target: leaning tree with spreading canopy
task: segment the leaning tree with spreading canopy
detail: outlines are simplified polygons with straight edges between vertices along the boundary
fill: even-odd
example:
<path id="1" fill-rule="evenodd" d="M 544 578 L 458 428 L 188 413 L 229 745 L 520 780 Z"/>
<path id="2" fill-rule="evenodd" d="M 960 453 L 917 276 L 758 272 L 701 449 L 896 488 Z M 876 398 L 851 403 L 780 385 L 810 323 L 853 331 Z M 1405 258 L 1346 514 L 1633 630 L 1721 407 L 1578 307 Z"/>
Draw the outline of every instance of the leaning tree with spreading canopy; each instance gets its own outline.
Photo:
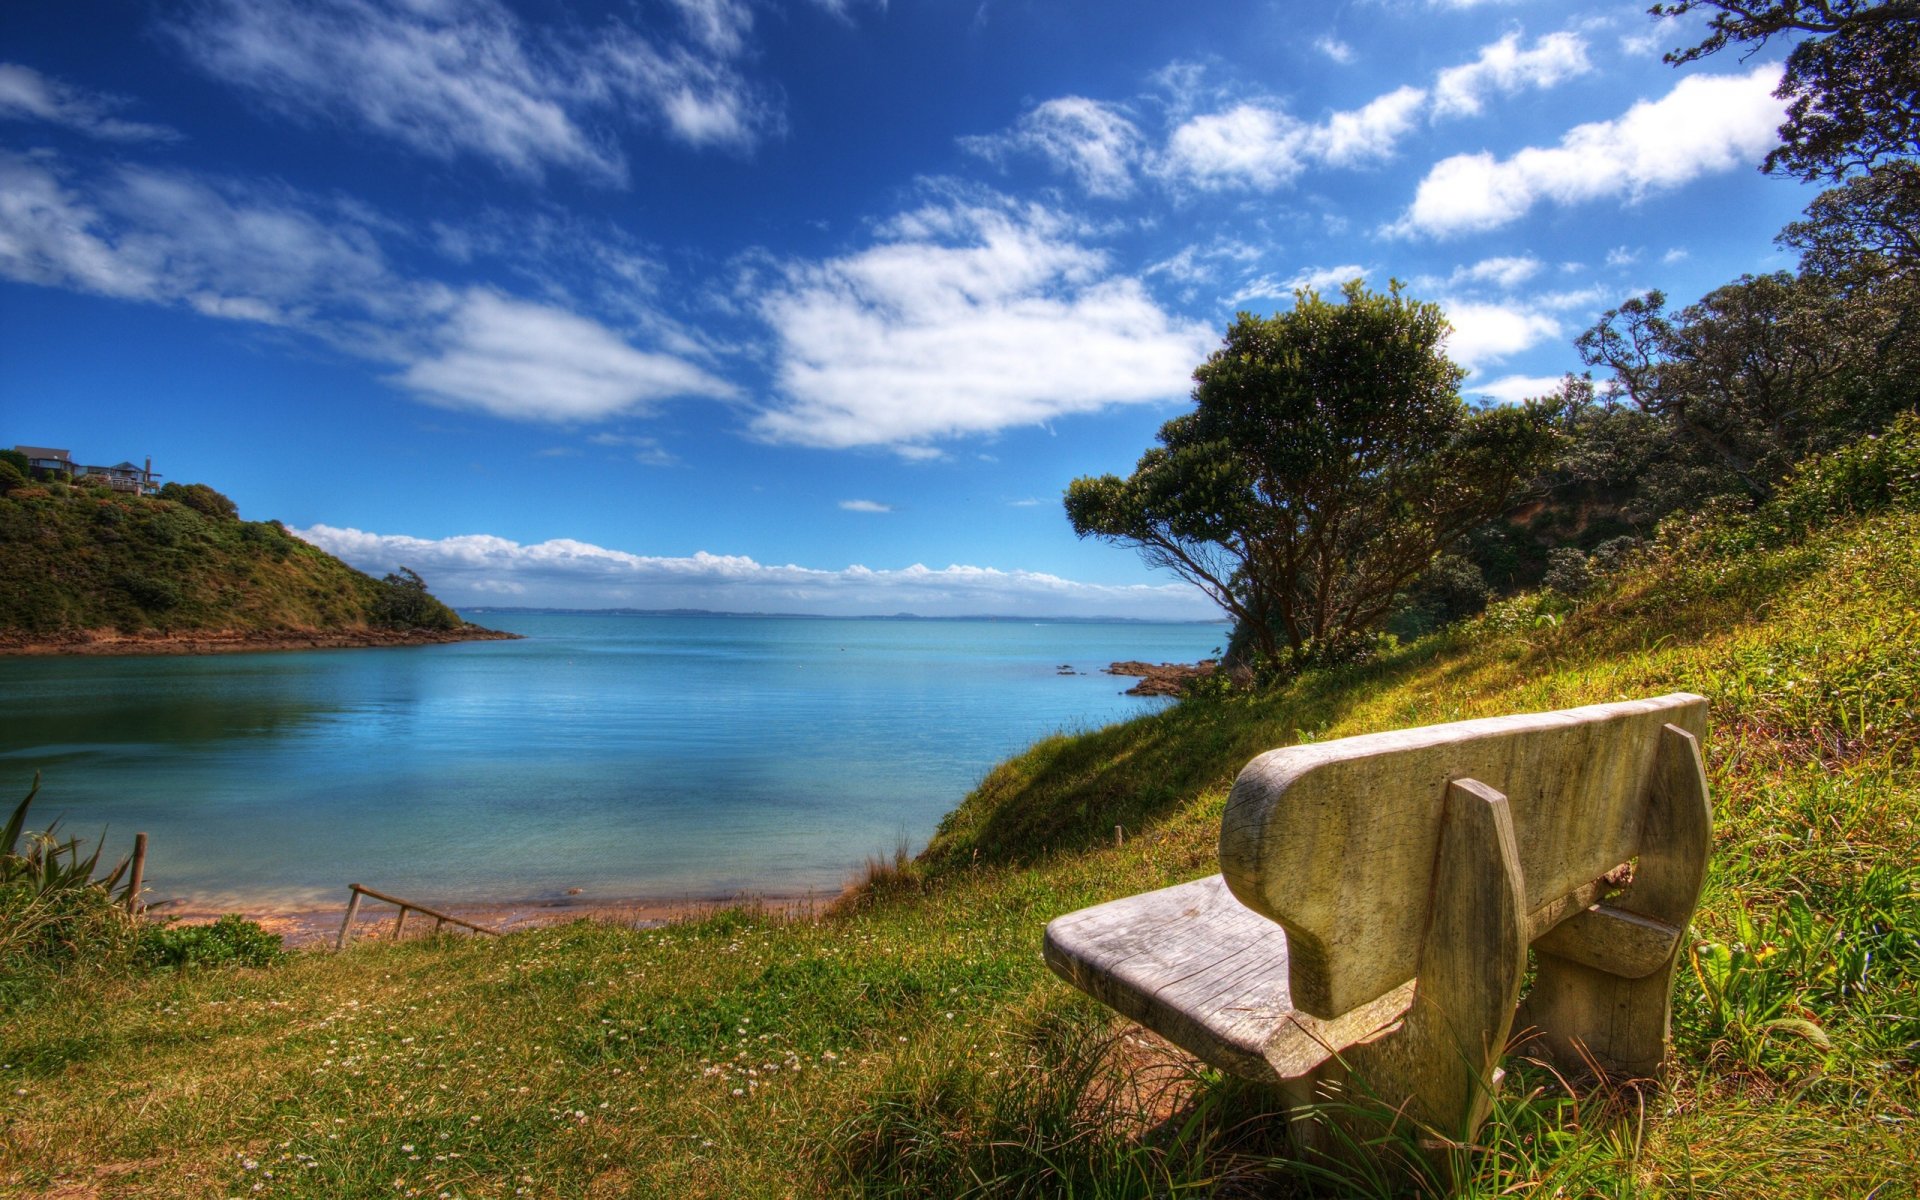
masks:
<path id="1" fill-rule="evenodd" d="M 1237 636 L 1263 665 L 1283 669 L 1343 650 L 1382 624 L 1411 584 L 1462 535 L 1505 512 L 1548 462 L 1555 440 L 1549 407 L 1533 404 L 1473 410 L 1458 395 L 1465 372 L 1443 354 L 1449 326 L 1438 306 L 1409 299 L 1396 281 L 1385 294 L 1370 292 L 1356 279 L 1335 303 L 1310 290 L 1298 292 L 1292 310 L 1266 318 L 1240 313 L 1219 348 L 1194 372 L 1193 410 L 1167 422 L 1130 476 L 1079 477 L 1067 489 L 1064 507 L 1076 533 L 1137 549 L 1149 564 L 1170 569 L 1197 586 L 1238 622 Z"/>

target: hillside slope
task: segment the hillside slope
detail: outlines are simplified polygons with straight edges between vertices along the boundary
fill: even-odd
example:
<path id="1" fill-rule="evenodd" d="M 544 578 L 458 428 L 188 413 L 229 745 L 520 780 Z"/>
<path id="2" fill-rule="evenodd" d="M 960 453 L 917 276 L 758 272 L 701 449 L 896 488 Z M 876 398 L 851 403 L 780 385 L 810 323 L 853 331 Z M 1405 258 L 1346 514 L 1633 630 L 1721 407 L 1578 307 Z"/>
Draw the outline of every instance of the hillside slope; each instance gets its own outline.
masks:
<path id="1" fill-rule="evenodd" d="M 223 496 L 199 485 L 154 498 L 53 482 L 15 487 L 0 497 L 0 550 L 7 568 L 0 576 L 0 652 L 33 649 L 243 649 L 264 644 L 359 644 L 458 639 L 491 634 L 468 624 L 420 588 L 378 581 L 288 533 L 278 522 L 241 521 Z"/>
<path id="2" fill-rule="evenodd" d="M 1210 873 L 1225 790 L 1247 757 L 1274 744 L 1691 689 L 1713 706 L 1706 748 L 1717 823 L 1710 878 L 1675 994 L 1673 1075 L 1664 1089 L 1569 1092 L 1555 1077 L 1514 1058 L 1495 1119 L 1465 1163 L 1464 1195 L 1914 1196 L 1920 1174 L 1920 534 L 1920 453 L 1812 471 L 1781 508 L 1751 520 L 1698 526 L 1582 602 L 1535 595 L 1365 664 L 1313 675 L 1274 695 L 1197 701 L 1102 731 L 1046 739 L 988 775 L 919 860 L 882 864 L 831 916 L 788 923 L 748 910 L 654 931 L 584 923 L 496 939 L 371 943 L 269 969 L 141 976 L 103 967 L 2 995 L 0 1190 L 137 1196 L 1166 1195 L 1379 1195 L 1394 1189 L 1393 1171 L 1316 1174 L 1289 1159 L 1266 1098 L 1168 1051 L 1051 977 L 1037 955 L 1043 923 L 1071 908 Z"/>

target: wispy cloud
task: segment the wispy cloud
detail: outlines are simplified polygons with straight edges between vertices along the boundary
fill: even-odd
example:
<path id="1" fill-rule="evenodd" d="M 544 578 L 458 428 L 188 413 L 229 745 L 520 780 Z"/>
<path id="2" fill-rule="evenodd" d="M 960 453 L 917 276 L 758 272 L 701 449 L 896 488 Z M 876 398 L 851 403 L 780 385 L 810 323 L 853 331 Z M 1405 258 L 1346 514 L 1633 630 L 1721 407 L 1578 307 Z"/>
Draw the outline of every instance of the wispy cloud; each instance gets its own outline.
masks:
<path id="1" fill-rule="evenodd" d="M 381 574 L 405 565 L 421 573 L 441 596 L 456 604 L 507 604 L 667 608 L 695 607 L 737 611 L 781 611 L 841 615 L 912 612 L 930 616 L 976 614 L 1212 619 L 1218 611 L 1187 584 L 1105 585 L 1074 581 L 1051 574 L 966 565 L 874 569 L 857 565 L 835 570 L 764 564 L 745 556 L 702 553 L 684 557 L 643 556 L 564 538 L 527 545 L 484 533 L 432 540 L 319 525 L 293 532 L 363 570 Z"/>
<path id="2" fill-rule="evenodd" d="M 1352 47 L 1344 41 L 1330 35 L 1324 35 L 1314 40 L 1314 48 L 1330 60 L 1340 65 L 1349 65 L 1355 61 L 1357 57 Z"/>
<path id="3" fill-rule="evenodd" d="M 1443 237 L 1492 229 L 1517 221 L 1543 201 L 1566 205 L 1602 199 L 1631 199 L 1753 162 L 1774 142 L 1783 104 L 1772 95 L 1781 68 L 1770 63 L 1743 75 L 1685 77 L 1662 99 L 1638 102 L 1617 119 L 1575 126 L 1553 147 L 1528 147 L 1503 160 L 1489 153 L 1455 155 L 1433 166 L 1419 185 L 1411 206 L 1390 231 Z"/>
<path id="4" fill-rule="evenodd" d="M 675 356 L 638 350 L 600 323 L 567 311 L 506 296 L 482 287 L 463 292 L 434 335 L 435 351 L 411 364 L 396 381 L 430 402 L 478 410 L 509 419 L 560 422 L 594 422 L 614 416 L 646 414 L 658 401 L 677 396 L 733 397 L 735 387 Z"/>
<path id="5" fill-rule="evenodd" d="M 768 440 L 824 447 L 881 446 L 923 448 L 933 441 L 1039 423 L 1112 405 L 1170 400 L 1186 392 L 1190 370 L 1215 339 L 1210 328 L 1163 312 L 1137 278 L 1114 273 L 1103 253 L 1080 242 L 1073 224 L 1044 208 L 979 199 L 936 203 L 895 218 L 869 248 L 824 261 L 791 263 L 759 287 L 758 310 L 776 334 L 777 403 L 754 420 L 752 430 Z"/>
<path id="6" fill-rule="evenodd" d="M 0 154 L 0 278 L 147 303 L 186 307 L 216 318 L 290 329 L 364 359 L 398 368 L 393 380 L 427 402 L 526 421 L 587 422 L 646 412 L 668 396 L 734 397 L 736 389 L 681 353 L 635 347 L 622 332 L 559 304 L 533 301 L 481 286 L 458 289 L 397 271 L 382 252 L 376 226 L 355 212 L 295 192 L 143 167 L 121 166 L 94 175 L 69 171 L 53 159 Z"/>
<path id="7" fill-rule="evenodd" d="M 618 145 L 593 129 L 599 119 L 639 115 L 688 145 L 746 148 L 779 124 L 778 114 L 732 65 L 751 23 L 745 7 L 722 0 L 683 0 L 688 40 L 664 43 L 648 38 L 614 17 L 590 33 L 532 30 L 499 0 L 448 0 L 390 5 L 370 0 L 200 0 L 161 27 L 204 71 L 297 118 L 353 123 L 435 159 L 476 156 L 519 176 L 538 179 L 549 169 L 568 169 L 609 183 L 624 180 L 628 166 Z"/>
<path id="8" fill-rule="evenodd" d="M 866 499 L 850 499 L 840 501 L 838 507 L 843 510 L 853 512 L 875 514 L 882 514 L 894 512 L 893 506 Z"/>
<path id="9" fill-rule="evenodd" d="M 129 104 L 122 98 L 88 91 L 52 78 L 23 65 L 0 63 L 0 119 L 38 121 L 70 128 L 93 137 L 119 142 L 170 141 L 179 139 L 178 132 L 165 126 L 127 120 L 115 115 Z"/>
<path id="10" fill-rule="evenodd" d="M 1113 198 L 1127 196 L 1134 188 L 1134 172 L 1146 146 L 1141 132 L 1122 110 L 1114 106 L 1075 95 L 1046 101 L 1025 114 L 1011 131 L 998 135 L 961 138 L 962 147 L 991 160 L 999 160 L 1016 151 L 1040 155 L 1057 170 L 1073 177 L 1089 195 Z"/>

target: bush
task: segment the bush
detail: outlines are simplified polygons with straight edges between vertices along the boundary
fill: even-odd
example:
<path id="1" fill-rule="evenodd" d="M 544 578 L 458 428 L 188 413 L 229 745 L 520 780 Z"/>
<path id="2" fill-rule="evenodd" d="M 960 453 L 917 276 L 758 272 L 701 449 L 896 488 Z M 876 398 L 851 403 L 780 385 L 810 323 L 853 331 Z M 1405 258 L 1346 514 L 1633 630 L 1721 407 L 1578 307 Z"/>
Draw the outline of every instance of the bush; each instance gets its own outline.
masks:
<path id="1" fill-rule="evenodd" d="M 188 484 L 168 483 L 160 489 L 159 498 L 177 502 L 215 520 L 230 521 L 239 519 L 237 505 L 230 499 L 210 486 L 200 483 Z"/>
<path id="2" fill-rule="evenodd" d="M 1568 597 L 1579 597 L 1591 589 L 1594 581 L 1587 555 L 1575 547 L 1560 547 L 1549 551 L 1547 556 L 1548 568 L 1542 582 L 1544 587 Z"/>
<path id="3" fill-rule="evenodd" d="M 223 966 L 265 967 L 275 965 L 286 956 L 280 937 L 238 914 L 225 914 L 209 925 L 149 925 L 140 930 L 135 957 L 141 965 L 163 968 L 189 968 Z"/>
<path id="4" fill-rule="evenodd" d="M 386 575 L 379 583 L 379 591 L 372 606 L 372 619 L 375 624 L 392 629 L 420 629 L 451 630 L 459 628 L 463 623 L 453 611 L 430 594 L 424 581 L 418 574 L 402 566 L 398 572 Z"/>
<path id="5" fill-rule="evenodd" d="M 29 481 L 25 473 L 9 461 L 0 460 L 0 494 L 5 494 L 15 488 L 26 486 Z"/>

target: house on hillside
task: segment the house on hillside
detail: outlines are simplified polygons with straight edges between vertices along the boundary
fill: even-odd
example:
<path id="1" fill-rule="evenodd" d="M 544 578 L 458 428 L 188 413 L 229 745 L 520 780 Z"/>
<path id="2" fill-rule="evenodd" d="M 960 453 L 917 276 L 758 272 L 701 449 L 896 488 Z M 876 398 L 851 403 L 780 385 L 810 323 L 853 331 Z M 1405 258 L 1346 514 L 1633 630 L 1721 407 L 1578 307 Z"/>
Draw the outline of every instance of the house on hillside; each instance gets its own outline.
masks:
<path id="1" fill-rule="evenodd" d="M 71 481 L 90 479 L 103 481 L 115 491 L 141 495 L 157 495 L 160 476 L 152 471 L 150 457 L 143 467 L 127 461 L 111 466 L 76 464 L 67 449 L 17 445 L 13 449 L 26 457 L 31 468 Z"/>

